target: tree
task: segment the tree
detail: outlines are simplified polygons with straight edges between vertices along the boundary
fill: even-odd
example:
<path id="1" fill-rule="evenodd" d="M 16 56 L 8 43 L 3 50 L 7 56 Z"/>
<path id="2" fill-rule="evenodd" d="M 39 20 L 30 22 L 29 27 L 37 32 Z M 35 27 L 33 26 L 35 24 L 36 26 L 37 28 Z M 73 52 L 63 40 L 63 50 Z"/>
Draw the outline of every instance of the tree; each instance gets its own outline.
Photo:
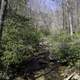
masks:
<path id="1" fill-rule="evenodd" d="M 2 34 L 4 22 L 4 19 L 6 15 L 7 5 L 8 4 L 7 0 L 1 0 L 1 4 L 0 11 L 0 42 L 1 40 Z"/>
<path id="2" fill-rule="evenodd" d="M 70 33 L 70 35 L 73 35 L 73 33 L 77 31 L 77 29 L 79 29 L 79 0 L 77 0 L 75 1 L 75 0 L 62 0 L 62 10 L 63 10 L 63 27 L 67 27 L 66 30 Z M 79 30 L 78 31 L 79 31 Z"/>
<path id="3" fill-rule="evenodd" d="M 73 11 L 72 13 L 73 9 L 72 6 L 73 8 L 72 3 L 73 5 L 72 1 L 68 0 L 70 1 L 66 0 L 67 4 L 67 9 L 69 17 L 69 27 L 71 37 L 73 34 L 73 25 L 72 21 L 73 17 Z"/>
<path id="4" fill-rule="evenodd" d="M 1 0 L 0 4 L 1 2 L 0 11 L 0 53 L 3 53 L 2 52 L 2 43 L 1 45 L 2 41 L 2 35 L 3 31 L 4 21 L 6 16 L 7 8 L 7 4 L 8 4 L 7 0 Z M 0 54 L 0 55 L 1 55 L 2 54 Z"/>

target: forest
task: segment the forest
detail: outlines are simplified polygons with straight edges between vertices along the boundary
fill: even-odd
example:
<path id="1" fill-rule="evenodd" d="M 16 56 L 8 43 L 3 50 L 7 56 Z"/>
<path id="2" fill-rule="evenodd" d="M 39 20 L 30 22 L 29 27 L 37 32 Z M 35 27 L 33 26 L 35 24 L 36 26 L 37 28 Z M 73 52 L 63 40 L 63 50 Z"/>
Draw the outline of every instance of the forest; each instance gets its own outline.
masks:
<path id="1" fill-rule="evenodd" d="M 0 80 L 80 80 L 80 0 L 0 0 Z"/>

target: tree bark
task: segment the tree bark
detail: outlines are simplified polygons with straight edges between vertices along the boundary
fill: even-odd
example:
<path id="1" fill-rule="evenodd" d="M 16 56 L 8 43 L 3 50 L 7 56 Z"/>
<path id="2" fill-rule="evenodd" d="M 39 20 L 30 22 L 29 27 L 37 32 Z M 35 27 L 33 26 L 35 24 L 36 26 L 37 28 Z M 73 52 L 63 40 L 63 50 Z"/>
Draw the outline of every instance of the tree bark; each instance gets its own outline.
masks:
<path id="1" fill-rule="evenodd" d="M 68 16 L 69 24 L 68 22 L 69 26 L 69 32 L 72 37 L 73 33 L 73 23 L 72 22 L 73 16 L 72 12 L 73 14 L 72 10 L 73 12 L 72 7 L 73 7 L 72 3 L 73 5 L 72 1 L 68 0 L 66 0 L 66 3 L 67 7 L 66 5 L 67 9 Z"/>
<path id="2" fill-rule="evenodd" d="M 2 48 L 1 43 L 2 39 L 2 35 L 4 23 L 4 19 L 6 15 L 7 7 L 7 3 L 8 5 L 7 0 L 1 0 L 0 11 L 0 50 Z"/>
<path id="3" fill-rule="evenodd" d="M 70 12 L 69 14 L 69 23 L 70 33 L 71 37 L 73 34 L 73 30 L 72 19 Z"/>
<path id="4" fill-rule="evenodd" d="M 65 6 L 64 1 L 65 0 L 62 0 L 62 7 L 63 15 L 62 13 L 63 19 L 63 29 L 65 29 L 65 9 L 64 4 Z"/>
<path id="5" fill-rule="evenodd" d="M 2 22 L 3 19 L 4 9 L 5 4 L 5 0 L 2 0 L 1 3 L 0 15 L 0 31 L 1 29 L 3 20 Z"/>

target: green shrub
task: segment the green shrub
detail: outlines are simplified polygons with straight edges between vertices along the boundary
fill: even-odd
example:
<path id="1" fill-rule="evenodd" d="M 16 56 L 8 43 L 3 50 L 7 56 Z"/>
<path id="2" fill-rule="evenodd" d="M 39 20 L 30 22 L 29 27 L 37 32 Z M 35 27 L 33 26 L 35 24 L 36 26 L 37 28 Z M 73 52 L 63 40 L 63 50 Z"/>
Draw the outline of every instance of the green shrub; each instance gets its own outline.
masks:
<path id="1" fill-rule="evenodd" d="M 49 42 L 51 45 L 51 47 L 50 48 L 53 54 L 54 55 L 58 58 L 56 59 L 59 59 L 64 62 L 68 62 L 69 65 L 76 65 L 74 64 L 78 61 L 76 60 L 80 60 L 80 45 L 79 38 L 80 40 L 80 35 L 77 33 L 72 36 L 69 35 L 65 33 L 61 33 L 56 35 L 51 35 L 47 38 L 49 38 Z"/>
<path id="2" fill-rule="evenodd" d="M 13 15 L 15 16 L 9 16 L 5 21 L 5 25 L 3 33 L 2 42 L 3 48 L 4 48 L 3 52 L 3 56 L 1 57 L 2 61 L 5 65 L 13 63 L 17 64 L 15 63 L 19 63 L 23 60 L 26 59 L 30 56 L 34 54 L 34 51 L 37 49 L 35 48 L 36 44 L 40 43 L 39 42 L 41 37 L 41 33 L 40 31 L 36 31 L 36 30 L 31 22 L 31 20 L 25 18 L 17 15 Z"/>

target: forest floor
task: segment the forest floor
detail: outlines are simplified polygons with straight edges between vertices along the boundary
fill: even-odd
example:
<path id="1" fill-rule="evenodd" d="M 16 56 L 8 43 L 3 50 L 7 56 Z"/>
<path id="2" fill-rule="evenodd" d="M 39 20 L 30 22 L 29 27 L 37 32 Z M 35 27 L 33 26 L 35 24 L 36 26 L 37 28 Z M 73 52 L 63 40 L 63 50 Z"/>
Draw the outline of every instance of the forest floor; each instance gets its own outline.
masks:
<path id="1" fill-rule="evenodd" d="M 59 71 L 53 71 L 46 75 L 43 75 L 36 79 L 34 80 L 80 80 L 80 69 L 78 69 L 78 70 L 73 67 L 72 68 L 63 66 L 60 66 L 59 69 Z M 19 78 L 16 78 L 16 80 L 25 80 L 21 78 L 22 77 L 17 77 Z M 45 71 L 41 71 L 43 72 L 40 72 L 40 74 L 43 73 L 45 73 Z M 28 79 L 24 79 L 26 80 Z M 29 80 L 31 80 L 30 78 Z M 53 74 L 52 75 L 52 73 L 53 73 Z"/>

